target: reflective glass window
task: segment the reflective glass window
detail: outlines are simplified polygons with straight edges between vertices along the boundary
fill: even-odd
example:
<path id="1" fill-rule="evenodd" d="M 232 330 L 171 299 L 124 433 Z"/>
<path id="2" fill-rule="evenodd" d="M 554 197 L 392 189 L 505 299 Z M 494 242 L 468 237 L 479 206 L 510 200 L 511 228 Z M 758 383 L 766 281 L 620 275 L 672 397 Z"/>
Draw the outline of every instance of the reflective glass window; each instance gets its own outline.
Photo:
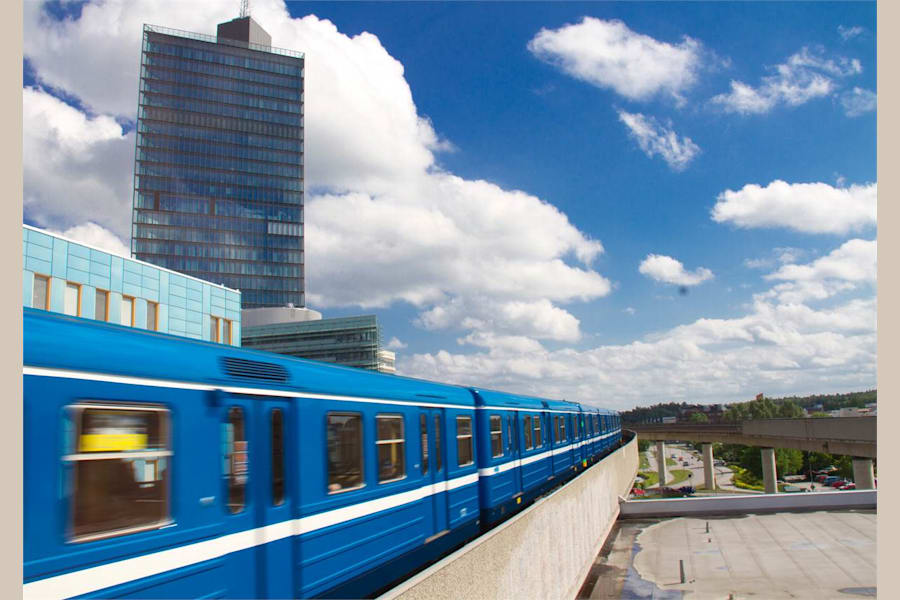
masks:
<path id="1" fill-rule="evenodd" d="M 397 480 L 405 477 L 405 453 L 404 421 L 402 415 L 376 415 L 376 442 L 379 478 L 379 482 L 385 482 Z"/>
<path id="2" fill-rule="evenodd" d="M 67 282 L 66 285 L 64 303 L 64 314 L 75 316 L 80 316 L 81 292 L 81 286 L 75 283 Z"/>
<path id="3" fill-rule="evenodd" d="M 32 307 L 47 310 L 49 310 L 49 294 L 50 282 L 49 277 L 36 274 L 34 276 L 33 290 Z"/>
<path id="4" fill-rule="evenodd" d="M 328 492 L 333 493 L 363 487 L 363 451 L 362 440 L 363 436 L 361 415 L 357 413 L 336 413 L 332 412 L 327 415 L 326 435 L 327 439 L 327 448 Z"/>
<path id="5" fill-rule="evenodd" d="M 95 293 L 95 320 L 108 321 L 109 307 L 109 292 L 104 290 L 97 289 Z"/>
<path id="6" fill-rule="evenodd" d="M 457 435 L 457 454 L 458 466 L 465 466 L 473 464 L 473 458 L 474 454 L 473 449 L 472 432 L 471 417 L 465 416 L 460 416 L 456 418 Z"/>
<path id="7" fill-rule="evenodd" d="M 276 408 L 271 411 L 271 441 L 270 439 L 272 454 L 271 459 L 272 491 L 272 503 L 277 506 L 283 504 L 285 500 L 285 461 L 283 412 L 281 408 Z"/>
<path id="8" fill-rule="evenodd" d="M 224 460 L 224 473 L 227 485 L 227 507 L 230 513 L 242 512 L 246 504 L 246 488 L 249 476 L 249 450 L 243 409 L 239 407 L 231 407 L 228 411 L 226 421 L 224 425 L 224 441 L 225 445 Z"/>
<path id="9" fill-rule="evenodd" d="M 525 450 L 530 450 L 533 448 L 532 435 L 532 416 L 528 415 L 524 417 L 524 436 Z"/>
<path id="10" fill-rule="evenodd" d="M 498 415 L 490 415 L 490 432 L 492 453 L 492 457 L 499 457 L 503 455 L 502 430 L 502 417 Z"/>

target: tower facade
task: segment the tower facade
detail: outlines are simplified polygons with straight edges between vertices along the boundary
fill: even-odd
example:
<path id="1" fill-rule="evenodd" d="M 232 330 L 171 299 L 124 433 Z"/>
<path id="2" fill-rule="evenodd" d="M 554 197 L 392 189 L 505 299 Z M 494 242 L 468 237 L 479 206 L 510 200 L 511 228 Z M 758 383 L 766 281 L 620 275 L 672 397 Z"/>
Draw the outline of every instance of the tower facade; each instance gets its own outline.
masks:
<path id="1" fill-rule="evenodd" d="M 271 47 L 271 37 L 249 16 L 218 25 L 216 37 L 144 25 L 136 138 L 133 208 L 132 253 L 135 258 L 242 291 L 242 308 L 305 304 L 303 208 L 303 96 L 304 54 Z"/>

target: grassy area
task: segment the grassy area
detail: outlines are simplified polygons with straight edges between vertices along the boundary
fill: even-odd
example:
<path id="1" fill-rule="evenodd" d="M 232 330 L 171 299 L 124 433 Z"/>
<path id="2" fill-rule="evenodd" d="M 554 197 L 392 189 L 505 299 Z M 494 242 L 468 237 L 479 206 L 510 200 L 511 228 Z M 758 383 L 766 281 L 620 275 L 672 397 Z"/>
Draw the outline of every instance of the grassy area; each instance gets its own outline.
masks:
<path id="1" fill-rule="evenodd" d="M 675 466 L 677 463 L 674 459 L 670 458 L 666 458 L 665 461 L 667 466 Z"/>
<path id="2" fill-rule="evenodd" d="M 673 486 L 683 482 L 689 479 L 691 471 L 686 469 L 677 469 L 670 471 L 670 476 L 674 477 L 674 480 L 669 483 L 668 486 Z"/>
<path id="3" fill-rule="evenodd" d="M 642 471 L 647 471 L 650 469 L 649 460 L 645 454 L 641 453 L 640 456 L 640 464 L 639 469 Z"/>
<path id="4" fill-rule="evenodd" d="M 639 471 L 638 474 L 644 477 L 644 487 L 648 487 L 653 485 L 658 482 L 658 473 L 655 471 Z"/>

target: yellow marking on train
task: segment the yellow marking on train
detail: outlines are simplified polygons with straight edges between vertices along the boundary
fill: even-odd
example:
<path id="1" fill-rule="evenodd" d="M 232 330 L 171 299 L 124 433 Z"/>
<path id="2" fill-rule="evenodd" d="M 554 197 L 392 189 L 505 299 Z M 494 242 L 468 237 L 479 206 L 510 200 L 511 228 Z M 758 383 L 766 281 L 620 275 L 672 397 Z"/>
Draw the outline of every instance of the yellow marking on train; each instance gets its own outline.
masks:
<path id="1" fill-rule="evenodd" d="M 119 451 L 132 450 L 141 450 L 147 447 L 147 434 L 84 434 L 80 436 L 80 451 L 87 452 Z"/>

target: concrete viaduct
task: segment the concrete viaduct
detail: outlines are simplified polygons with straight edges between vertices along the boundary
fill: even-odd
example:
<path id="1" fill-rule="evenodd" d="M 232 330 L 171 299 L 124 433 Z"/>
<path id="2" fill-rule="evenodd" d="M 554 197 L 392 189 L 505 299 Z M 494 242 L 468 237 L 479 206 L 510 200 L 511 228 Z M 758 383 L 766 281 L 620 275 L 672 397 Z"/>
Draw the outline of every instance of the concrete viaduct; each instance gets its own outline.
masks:
<path id="1" fill-rule="evenodd" d="M 876 457 L 876 443 L 877 417 L 847 417 L 841 418 L 766 419 L 745 421 L 737 424 L 693 424 L 689 423 L 625 425 L 636 432 L 639 438 L 656 441 L 659 460 L 659 482 L 666 482 L 665 450 L 664 441 L 690 441 L 703 443 L 703 457 L 706 489 L 715 488 L 712 442 L 739 444 L 761 447 L 765 493 L 777 493 L 775 455 L 774 448 L 790 448 L 809 451 L 852 456 L 854 477 L 858 489 L 875 489 L 872 459 Z"/>

